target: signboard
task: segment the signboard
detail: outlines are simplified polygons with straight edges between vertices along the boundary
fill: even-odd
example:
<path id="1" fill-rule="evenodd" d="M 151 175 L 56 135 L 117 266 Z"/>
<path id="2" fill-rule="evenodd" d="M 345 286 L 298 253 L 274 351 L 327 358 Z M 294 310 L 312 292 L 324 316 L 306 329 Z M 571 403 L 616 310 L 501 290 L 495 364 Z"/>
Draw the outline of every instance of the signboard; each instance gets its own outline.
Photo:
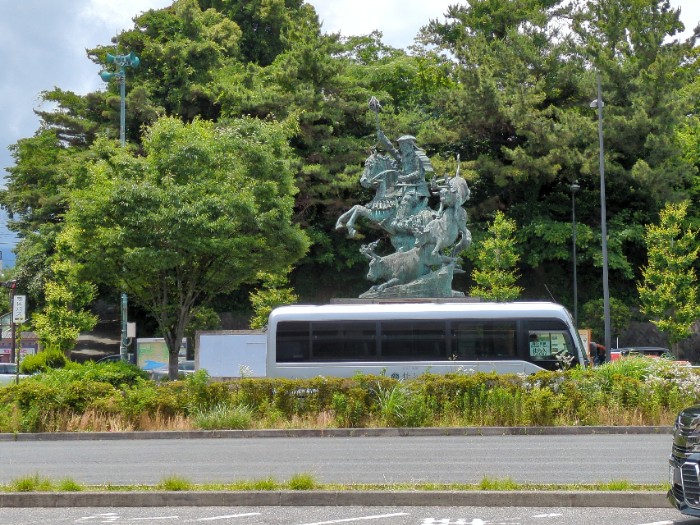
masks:
<path id="1" fill-rule="evenodd" d="M 13 322 L 17 324 L 25 323 L 26 319 L 26 295 L 15 295 L 13 302 Z"/>
<path id="2" fill-rule="evenodd" d="M 142 369 L 147 370 L 163 367 L 168 365 L 168 349 L 163 339 L 137 339 L 137 366 Z"/>
<path id="3" fill-rule="evenodd" d="M 592 333 L 592 329 L 578 329 L 579 335 L 583 344 L 584 351 L 588 358 L 592 362 L 594 357 L 590 355 L 590 349 L 589 344 L 591 341 Z"/>
<path id="4" fill-rule="evenodd" d="M 529 349 L 530 357 L 534 359 L 551 359 L 560 354 L 568 352 L 567 338 L 564 332 L 560 331 L 550 331 L 546 330 L 542 331 L 536 330 L 529 331 Z"/>
<path id="5" fill-rule="evenodd" d="M 542 339 L 530 341 L 530 356 L 535 357 L 545 358 L 551 356 L 551 343 L 549 339 L 540 338 Z"/>
<path id="6" fill-rule="evenodd" d="M 140 338 L 136 340 L 137 353 L 137 366 L 142 369 L 147 371 L 168 366 L 169 358 L 169 354 L 167 346 L 163 338 Z M 183 338 L 180 350 L 179 358 L 184 360 L 186 356 L 187 344 L 186 339 Z"/>
<path id="7" fill-rule="evenodd" d="M 35 355 L 38 351 L 38 341 L 33 338 L 28 339 L 22 338 L 20 342 L 19 355 L 22 360 L 27 355 Z M 11 355 L 12 357 L 12 340 L 4 338 L 0 340 L 0 363 L 5 363 L 12 362 Z"/>

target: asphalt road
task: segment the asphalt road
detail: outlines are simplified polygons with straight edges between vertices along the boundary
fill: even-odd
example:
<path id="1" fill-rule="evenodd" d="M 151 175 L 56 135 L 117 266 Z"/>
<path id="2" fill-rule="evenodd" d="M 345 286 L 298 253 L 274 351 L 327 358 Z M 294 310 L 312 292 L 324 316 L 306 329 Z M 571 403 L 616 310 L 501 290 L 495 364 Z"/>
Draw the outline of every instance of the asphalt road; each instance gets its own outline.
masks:
<path id="1" fill-rule="evenodd" d="M 169 476 L 177 475 L 196 483 L 247 480 L 271 477 L 283 482 L 295 474 L 308 473 L 324 483 L 397 483 L 401 482 L 472 483 L 481 481 L 485 476 L 496 479 L 510 478 L 517 482 L 550 483 L 589 483 L 624 480 L 634 483 L 664 483 L 667 479 L 671 434 L 609 434 L 601 435 L 347 437 L 205 439 L 163 439 L 67 441 L 0 441 L 0 483 L 35 474 L 58 480 L 68 478 L 83 484 L 155 484 Z"/>
<path id="2" fill-rule="evenodd" d="M 175 525 L 189 523 L 213 523 L 219 525 L 323 525 L 340 524 L 407 525 L 587 525 L 594 524 L 617 525 L 699 525 L 700 520 L 685 517 L 673 509 L 589 508 L 457 507 L 311 507 L 170 507 L 148 508 L 60 508 L 3 509 L 0 515 L 0 525 L 91 524 L 162 524 Z"/>

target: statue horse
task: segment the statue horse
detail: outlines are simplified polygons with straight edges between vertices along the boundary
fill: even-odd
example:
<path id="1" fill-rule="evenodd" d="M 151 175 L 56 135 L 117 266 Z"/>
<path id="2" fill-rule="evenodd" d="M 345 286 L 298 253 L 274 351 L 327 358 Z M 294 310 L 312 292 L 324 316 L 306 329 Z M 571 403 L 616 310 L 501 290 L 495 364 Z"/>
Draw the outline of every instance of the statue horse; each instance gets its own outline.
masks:
<path id="1" fill-rule="evenodd" d="M 462 177 L 456 176 L 448 180 L 446 185 L 440 189 L 440 206 L 435 218 L 428 223 L 416 236 L 415 246 L 430 251 L 430 259 L 445 264 L 451 264 L 455 262 L 457 253 L 469 247 L 471 243 L 471 234 L 466 226 L 467 214 L 462 206 L 469 197 L 470 193 L 466 182 Z M 450 255 L 443 255 L 442 252 L 448 248 L 452 248 Z"/>
<path id="2" fill-rule="evenodd" d="M 381 225 L 388 234 L 389 233 L 392 245 L 397 252 L 406 252 L 412 249 L 416 242 L 416 232 L 419 232 L 431 221 L 433 212 L 428 206 L 428 198 L 424 196 L 414 188 L 410 186 L 405 190 L 403 195 L 399 201 L 396 212 L 392 218 Z"/>
<path id="3" fill-rule="evenodd" d="M 349 237 L 356 237 L 355 223 L 359 217 L 363 217 L 374 223 L 386 223 L 391 221 L 395 215 L 401 198 L 401 189 L 397 187 L 399 173 L 395 162 L 393 158 L 373 152 L 366 160 L 360 183 L 364 188 L 374 188 L 376 193 L 372 201 L 365 205 L 355 205 L 349 210 L 341 215 L 336 222 L 335 229 L 347 228 Z"/>

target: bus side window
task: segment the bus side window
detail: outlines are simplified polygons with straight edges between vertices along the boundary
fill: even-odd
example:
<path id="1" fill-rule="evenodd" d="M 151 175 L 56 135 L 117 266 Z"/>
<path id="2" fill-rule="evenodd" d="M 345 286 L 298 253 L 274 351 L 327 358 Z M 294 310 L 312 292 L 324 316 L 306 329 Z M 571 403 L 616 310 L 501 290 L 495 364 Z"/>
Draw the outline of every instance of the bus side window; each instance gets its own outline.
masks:
<path id="1" fill-rule="evenodd" d="M 453 339 L 452 346 L 453 352 L 459 360 L 468 360 L 473 359 L 480 360 L 507 359 L 516 357 L 516 326 L 514 321 L 470 320 L 472 321 L 457 321 L 452 323 L 452 335 Z"/>
<path id="2" fill-rule="evenodd" d="M 376 360 L 376 323 L 372 321 L 316 321 L 311 324 L 312 342 L 312 354 L 313 360 L 330 361 L 355 360 Z"/>
<path id="3" fill-rule="evenodd" d="M 385 320 L 380 323 L 381 339 L 381 355 L 384 360 L 447 360 L 446 339 L 445 335 L 446 323 L 442 320 L 437 321 L 429 320 L 412 320 Z"/>
<path id="4" fill-rule="evenodd" d="M 309 334 L 309 322 L 283 322 L 278 324 L 277 328 L 276 345 L 276 362 L 301 362 L 309 360 L 310 345 Z"/>

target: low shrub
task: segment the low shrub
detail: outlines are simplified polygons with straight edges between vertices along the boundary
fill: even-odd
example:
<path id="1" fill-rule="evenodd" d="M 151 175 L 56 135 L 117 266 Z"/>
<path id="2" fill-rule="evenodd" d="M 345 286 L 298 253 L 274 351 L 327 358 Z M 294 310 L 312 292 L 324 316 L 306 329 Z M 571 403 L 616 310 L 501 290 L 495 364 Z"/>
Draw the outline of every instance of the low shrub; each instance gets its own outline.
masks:
<path id="1" fill-rule="evenodd" d="M 68 361 L 64 354 L 62 352 L 54 350 L 55 351 L 45 351 L 30 355 L 25 356 L 20 363 L 20 372 L 24 374 L 32 374 L 65 367 Z"/>
<path id="2" fill-rule="evenodd" d="M 67 363 L 63 369 L 51 369 L 14 384 L 0 387 L 0 432 L 108 429 L 213 429 L 344 427 L 501 426 L 602 425 L 671 425 L 679 409 L 697 402 L 700 392 L 700 374 L 695 370 L 660 359 L 626 358 L 624 363 L 615 362 L 591 369 L 575 369 L 564 372 L 542 372 L 528 376 L 467 373 L 444 375 L 426 374 L 414 379 L 401 381 L 382 376 L 357 375 L 353 378 L 269 379 L 248 378 L 229 382 L 214 382 L 202 371 L 177 381 L 158 383 L 145 379 L 143 372 L 126 363 L 84 364 Z"/>

